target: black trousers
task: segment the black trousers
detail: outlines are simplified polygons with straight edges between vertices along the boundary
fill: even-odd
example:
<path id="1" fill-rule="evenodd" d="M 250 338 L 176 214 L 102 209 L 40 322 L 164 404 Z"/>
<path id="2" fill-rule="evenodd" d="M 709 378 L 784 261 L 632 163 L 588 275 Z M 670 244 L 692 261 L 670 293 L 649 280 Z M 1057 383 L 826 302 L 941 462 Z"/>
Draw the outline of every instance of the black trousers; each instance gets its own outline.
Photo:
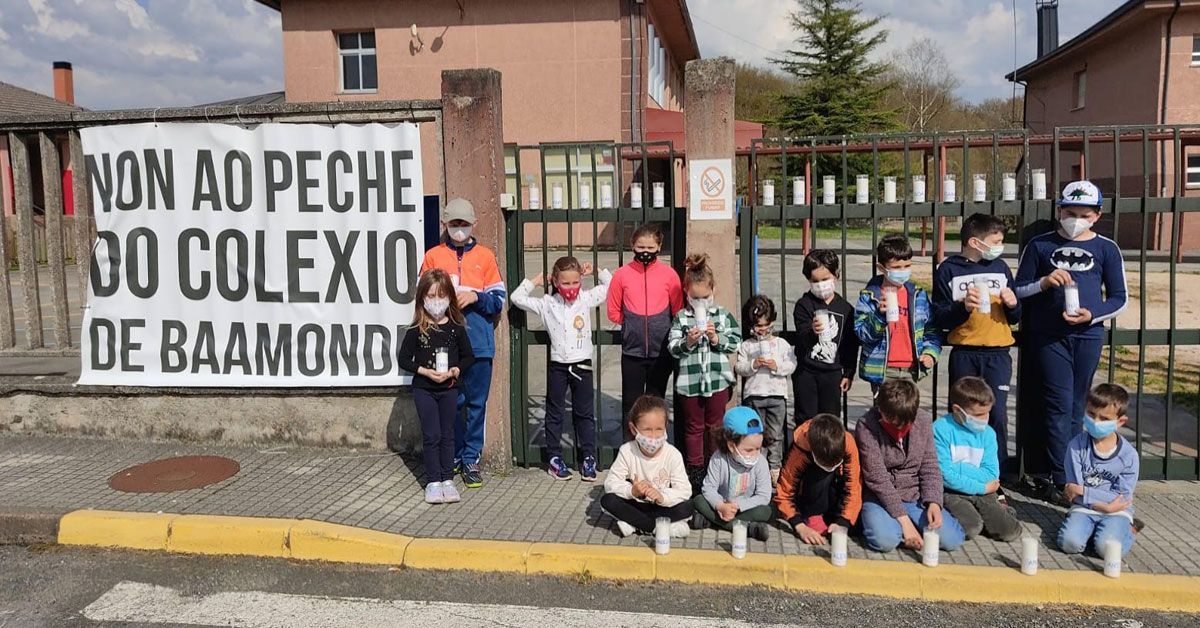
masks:
<path id="1" fill-rule="evenodd" d="M 624 499 L 612 493 L 605 493 L 601 499 L 601 507 L 609 514 L 619 520 L 626 522 L 642 533 L 653 533 L 657 517 L 667 517 L 673 522 L 689 519 L 695 510 L 691 500 L 686 500 L 672 507 L 665 507 L 650 503 Z"/>
<path id="2" fill-rule="evenodd" d="M 960 379 L 967 376 L 973 376 L 983 378 L 992 390 L 995 398 L 988 420 L 996 435 L 999 466 L 1002 473 L 1016 472 L 1010 466 L 1008 455 L 1008 427 L 1007 404 L 1012 374 L 1012 359 L 1008 348 L 997 349 L 987 348 L 955 347 L 950 353 L 948 366 L 951 386 Z"/>
<path id="3" fill-rule="evenodd" d="M 801 424 L 820 413 L 827 413 L 840 417 L 842 405 L 841 381 L 844 375 L 840 369 L 821 371 L 798 368 L 793 377 L 796 412 L 796 425 Z"/>
<path id="4" fill-rule="evenodd" d="M 548 373 L 545 424 L 545 448 L 550 458 L 562 455 L 561 437 L 565 410 L 565 402 L 567 391 L 571 393 L 575 439 L 582 459 L 596 456 L 596 425 L 594 409 L 594 392 L 593 373 L 590 362 L 571 364 L 551 362 Z"/>
<path id="5" fill-rule="evenodd" d="M 453 478 L 453 461 L 455 450 L 454 422 L 457 416 L 457 407 L 458 389 L 432 390 L 413 387 L 412 392 L 422 431 L 423 457 L 426 483 L 446 481 Z"/>

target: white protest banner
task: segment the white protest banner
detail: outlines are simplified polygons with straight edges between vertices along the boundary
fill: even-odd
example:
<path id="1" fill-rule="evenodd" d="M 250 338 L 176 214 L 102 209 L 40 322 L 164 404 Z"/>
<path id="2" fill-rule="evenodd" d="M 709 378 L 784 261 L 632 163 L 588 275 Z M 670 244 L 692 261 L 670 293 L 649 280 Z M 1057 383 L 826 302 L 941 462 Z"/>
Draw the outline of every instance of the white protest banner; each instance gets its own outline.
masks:
<path id="1" fill-rule="evenodd" d="M 265 124 L 247 130 L 233 125 L 160 123 L 87 128 L 81 132 L 98 236 L 92 255 L 87 308 L 83 319 L 81 385 L 262 387 L 398 385 L 411 379 L 396 366 L 395 354 L 412 315 L 419 265 L 424 252 L 422 169 L 418 126 Z"/>

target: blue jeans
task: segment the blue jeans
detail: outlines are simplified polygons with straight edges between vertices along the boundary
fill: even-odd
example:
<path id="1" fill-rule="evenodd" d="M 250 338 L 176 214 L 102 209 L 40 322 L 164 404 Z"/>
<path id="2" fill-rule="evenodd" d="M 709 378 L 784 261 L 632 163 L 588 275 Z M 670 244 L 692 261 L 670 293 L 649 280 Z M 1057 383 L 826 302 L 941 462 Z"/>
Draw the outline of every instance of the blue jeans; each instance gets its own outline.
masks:
<path id="1" fill-rule="evenodd" d="M 1058 533 L 1058 544 L 1063 553 L 1074 554 L 1083 553 L 1091 540 L 1096 554 L 1101 554 L 1105 542 L 1115 539 L 1121 544 L 1122 556 L 1126 555 L 1130 550 L 1134 541 L 1134 534 L 1131 520 L 1123 515 L 1099 515 L 1076 511 L 1068 513 Z"/>
<path id="2" fill-rule="evenodd" d="M 864 501 L 861 514 L 864 535 L 870 549 L 881 552 L 889 552 L 899 547 L 903 540 L 903 532 L 899 521 L 887 512 L 882 505 L 872 501 Z M 938 530 L 940 537 L 940 549 L 944 551 L 955 551 L 965 542 L 965 533 L 960 524 L 947 510 L 942 508 L 942 526 Z M 923 534 L 928 523 L 925 510 L 917 503 L 903 502 L 908 517 L 914 522 L 919 532 Z"/>
<path id="3" fill-rule="evenodd" d="M 479 464 L 484 443 L 486 408 L 492 376 L 493 360 L 489 358 L 480 358 L 464 373 L 459 387 L 458 410 L 460 415 L 465 411 L 465 422 L 456 420 L 455 425 L 456 462 L 467 464 Z"/>

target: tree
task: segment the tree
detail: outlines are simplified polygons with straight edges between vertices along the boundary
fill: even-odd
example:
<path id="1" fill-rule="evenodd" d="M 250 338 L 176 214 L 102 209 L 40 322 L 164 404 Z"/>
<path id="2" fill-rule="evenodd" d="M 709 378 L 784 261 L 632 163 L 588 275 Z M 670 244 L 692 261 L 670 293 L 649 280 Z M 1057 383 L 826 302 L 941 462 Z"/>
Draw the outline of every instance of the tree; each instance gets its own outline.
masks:
<path id="1" fill-rule="evenodd" d="M 799 9 L 789 15 L 792 26 L 796 29 L 798 48 L 787 51 L 784 57 L 770 61 L 801 82 L 800 93 L 782 96 L 784 111 L 777 123 L 788 131 L 814 135 L 842 135 L 890 130 L 895 127 L 894 112 L 883 107 L 883 98 L 889 86 L 885 78 L 889 67 L 886 63 L 870 61 L 870 55 L 887 39 L 887 30 L 877 29 L 882 17 L 863 18 L 861 6 L 852 0 L 797 0 Z"/>
<path id="2" fill-rule="evenodd" d="M 791 77 L 770 69 L 766 69 L 743 63 L 738 63 L 735 99 L 735 109 L 739 119 L 761 123 L 768 126 L 766 136 L 770 137 L 780 134 L 777 130 L 770 128 L 785 112 L 781 97 L 799 93 L 799 84 Z"/>
<path id="3" fill-rule="evenodd" d="M 947 128 L 943 124 L 939 124 L 941 115 L 958 104 L 954 93 L 962 83 L 950 67 L 948 59 L 939 45 L 931 39 L 925 38 L 910 43 L 899 55 L 890 76 L 895 87 L 888 100 L 894 102 L 899 112 L 901 121 L 906 129 L 920 133 Z"/>

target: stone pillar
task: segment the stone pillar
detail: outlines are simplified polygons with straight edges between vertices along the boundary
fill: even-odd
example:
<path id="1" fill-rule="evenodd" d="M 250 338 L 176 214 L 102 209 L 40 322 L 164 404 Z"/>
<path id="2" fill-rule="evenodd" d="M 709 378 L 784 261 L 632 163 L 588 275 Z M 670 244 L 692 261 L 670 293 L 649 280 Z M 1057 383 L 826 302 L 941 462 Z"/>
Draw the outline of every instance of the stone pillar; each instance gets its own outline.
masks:
<path id="1" fill-rule="evenodd" d="M 501 73 L 490 69 L 442 71 L 443 139 L 446 189 L 448 198 L 462 197 L 473 203 L 478 221 L 474 231 L 475 238 L 496 253 L 502 279 L 506 277 L 507 257 L 504 216 L 498 201 L 505 188 L 502 120 Z M 510 341 L 507 317 L 502 315 L 496 330 L 497 343 L 493 377 L 487 410 L 483 463 L 489 470 L 505 470 L 511 466 L 510 357 Z"/>
<path id="2" fill-rule="evenodd" d="M 734 101 L 736 72 L 734 61 L 727 57 L 688 61 L 685 70 L 684 102 L 686 147 L 686 156 L 689 162 L 698 159 L 728 159 L 733 161 L 735 157 L 734 123 L 735 109 Z M 715 277 L 715 301 L 740 319 L 741 306 L 737 267 L 736 216 L 726 220 L 687 221 L 687 251 L 709 253 Z"/>

